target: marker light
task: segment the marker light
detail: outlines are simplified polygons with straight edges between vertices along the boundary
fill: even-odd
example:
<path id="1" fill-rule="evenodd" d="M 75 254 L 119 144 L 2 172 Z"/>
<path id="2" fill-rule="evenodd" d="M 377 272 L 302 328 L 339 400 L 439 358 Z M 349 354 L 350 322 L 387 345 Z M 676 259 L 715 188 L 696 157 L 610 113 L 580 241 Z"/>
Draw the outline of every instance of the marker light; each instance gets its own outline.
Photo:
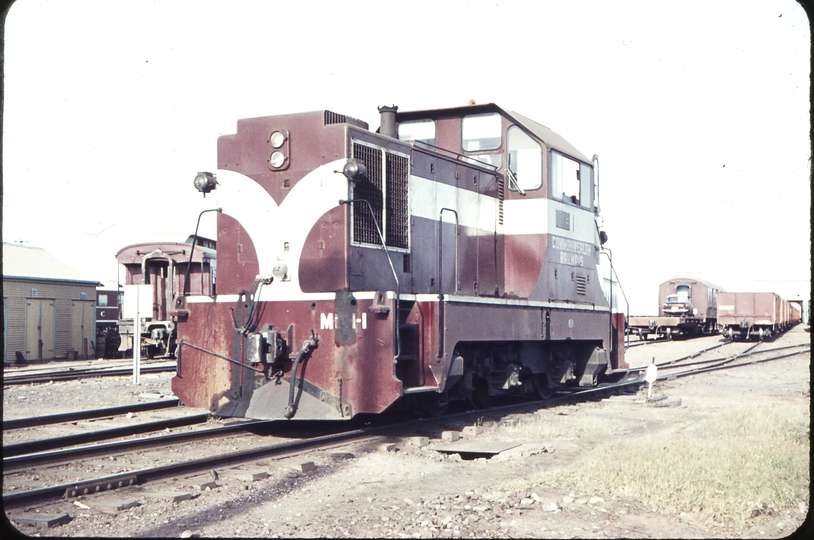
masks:
<path id="1" fill-rule="evenodd" d="M 285 143 L 286 137 L 281 131 L 276 131 L 271 134 L 269 141 L 272 147 L 278 149 Z"/>
<path id="2" fill-rule="evenodd" d="M 277 168 L 282 167 L 286 159 L 283 153 L 279 151 L 274 151 L 269 158 L 269 162 L 272 167 Z"/>

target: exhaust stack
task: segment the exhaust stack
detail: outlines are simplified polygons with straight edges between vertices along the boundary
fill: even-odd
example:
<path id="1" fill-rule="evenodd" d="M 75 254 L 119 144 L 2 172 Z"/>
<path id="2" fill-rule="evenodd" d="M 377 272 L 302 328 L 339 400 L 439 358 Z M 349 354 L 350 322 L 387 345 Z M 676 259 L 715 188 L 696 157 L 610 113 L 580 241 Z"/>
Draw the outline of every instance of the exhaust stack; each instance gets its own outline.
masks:
<path id="1" fill-rule="evenodd" d="M 380 124 L 379 133 L 392 138 L 398 138 L 396 123 L 396 114 L 398 107 L 394 105 L 390 106 L 382 106 L 377 108 L 380 113 Z"/>

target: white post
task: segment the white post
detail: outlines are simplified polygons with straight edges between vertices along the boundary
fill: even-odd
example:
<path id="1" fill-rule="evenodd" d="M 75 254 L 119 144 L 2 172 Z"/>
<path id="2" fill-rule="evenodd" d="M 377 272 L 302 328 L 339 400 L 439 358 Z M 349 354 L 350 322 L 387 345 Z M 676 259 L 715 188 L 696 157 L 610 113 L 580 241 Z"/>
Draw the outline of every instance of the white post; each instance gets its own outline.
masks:
<path id="1" fill-rule="evenodd" d="M 657 367 L 654 362 L 654 357 L 651 365 L 648 366 L 645 373 L 645 379 L 648 384 L 648 393 L 647 398 L 648 402 L 651 399 L 652 385 L 657 379 Z"/>
<path id="2" fill-rule="evenodd" d="M 140 287 L 137 289 L 136 300 L 136 308 L 134 316 L 133 352 L 133 381 L 135 385 L 140 385 L 140 370 L 141 348 L 141 323 L 140 300 L 141 292 Z"/>

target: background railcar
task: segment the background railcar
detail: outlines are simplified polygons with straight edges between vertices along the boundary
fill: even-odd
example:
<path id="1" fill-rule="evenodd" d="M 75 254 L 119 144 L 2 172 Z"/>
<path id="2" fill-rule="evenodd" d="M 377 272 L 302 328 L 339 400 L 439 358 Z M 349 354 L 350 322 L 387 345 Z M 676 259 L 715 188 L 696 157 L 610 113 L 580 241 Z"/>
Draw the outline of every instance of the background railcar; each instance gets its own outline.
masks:
<path id="1" fill-rule="evenodd" d="M 718 311 L 722 334 L 731 339 L 757 339 L 772 338 L 800 322 L 800 312 L 796 306 L 774 293 L 768 292 L 737 292 L 735 293 L 721 293 L 718 297 Z"/>
<path id="2" fill-rule="evenodd" d="M 468 400 L 484 408 L 497 396 L 507 394 L 546 396 L 562 385 L 594 385 L 600 375 L 626 369 L 619 337 L 624 320 L 611 315 L 597 270 L 601 248 L 594 162 L 542 124 L 492 104 L 399 113 L 396 107 L 380 107 L 381 127 L 374 133 L 361 120 L 325 111 L 238 120 L 236 134 L 218 138 L 218 174 L 200 173 L 193 183 L 223 211 L 217 214 L 218 292 L 214 297 L 189 294 L 178 297 L 178 368 L 172 391 L 187 405 L 208 408 L 221 415 L 260 418 L 309 418 L 346 419 L 361 413 L 381 413 L 396 406 L 419 407 L 433 413 L 442 411 L 450 400 Z"/>
<path id="3" fill-rule="evenodd" d="M 677 335 L 694 335 L 717 333 L 717 295 L 725 290 L 719 286 L 698 278 L 678 276 L 667 280 L 659 285 L 659 316 L 633 316 L 628 321 L 629 331 L 638 335 L 645 340 L 649 334 L 669 337 Z"/>
<path id="4" fill-rule="evenodd" d="M 197 295 L 211 296 L 215 295 L 216 261 L 215 241 L 191 235 L 185 242 L 151 242 L 132 244 L 121 249 L 116 255 L 117 261 L 125 268 L 124 285 L 149 285 L 151 304 L 146 310 L 142 307 L 142 313 L 148 313 L 142 326 L 140 343 L 145 357 L 174 356 L 176 341 L 175 337 L 176 319 L 172 311 L 175 296 L 186 293 Z M 135 302 L 135 298 L 129 298 L 125 292 L 122 302 L 122 317 L 117 321 L 120 340 L 119 350 L 129 355 L 134 345 L 134 320 L 123 316 L 128 304 Z"/>
<path id="5" fill-rule="evenodd" d="M 118 323 L 120 319 L 121 291 L 99 287 L 96 291 L 96 337 L 95 346 L 97 356 L 103 358 L 115 358 L 119 356 L 120 339 L 118 329 Z"/>

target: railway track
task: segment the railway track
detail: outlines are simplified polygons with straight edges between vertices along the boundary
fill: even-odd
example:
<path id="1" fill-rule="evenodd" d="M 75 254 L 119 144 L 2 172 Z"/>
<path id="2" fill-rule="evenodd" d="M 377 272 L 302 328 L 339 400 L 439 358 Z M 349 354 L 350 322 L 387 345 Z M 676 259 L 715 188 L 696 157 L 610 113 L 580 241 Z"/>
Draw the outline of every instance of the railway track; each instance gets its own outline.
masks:
<path id="1" fill-rule="evenodd" d="M 212 470 L 220 467 L 235 466 L 263 459 L 276 460 L 306 452 L 354 443 L 371 442 L 388 437 L 413 435 L 416 429 L 442 423 L 456 422 L 469 423 L 487 414 L 497 416 L 542 408 L 548 408 L 637 391 L 645 383 L 642 373 L 645 367 L 632 368 L 627 378 L 617 383 L 604 384 L 591 388 L 559 393 L 546 401 L 514 403 L 483 410 L 457 412 L 433 419 L 416 419 L 381 425 L 358 427 L 348 424 L 340 425 L 347 431 L 292 440 L 283 440 L 269 444 L 260 444 L 263 440 L 255 438 L 254 443 L 230 452 L 216 451 L 211 456 L 169 463 L 137 468 L 77 481 L 63 482 L 43 487 L 3 493 L 3 503 L 8 508 L 68 498 Z M 246 433 L 261 426 L 271 430 L 275 424 L 291 426 L 294 422 L 266 421 L 248 421 L 244 423 L 187 432 L 63 449 L 50 452 L 38 452 L 7 457 L 3 462 L 7 481 L 13 481 L 15 475 L 49 463 L 76 462 L 100 455 L 124 455 L 138 448 L 162 449 L 165 456 L 170 445 L 195 441 L 211 441 L 216 437 Z M 722 343 L 679 358 L 657 364 L 663 371 L 657 380 L 663 380 L 778 360 L 810 351 L 810 343 L 757 350 L 761 343 L 753 344 L 746 350 L 710 359 L 698 359 L 703 355 L 729 344 Z"/>
<path id="2" fill-rule="evenodd" d="M 61 423 L 103 418 L 135 412 L 142 412 L 180 406 L 180 400 L 175 398 L 165 400 L 96 409 L 23 418 L 3 420 L 2 425 L 3 431 Z"/>
<path id="3" fill-rule="evenodd" d="M 74 366 L 55 369 L 49 367 L 13 369 L 4 369 L 3 380 L 3 385 L 14 385 L 47 383 L 53 381 L 63 381 L 90 378 L 124 376 L 133 374 L 133 366 L 127 367 L 125 363 L 120 365 L 92 366 Z M 176 363 L 164 360 L 154 364 L 146 363 L 141 366 L 140 373 L 144 374 L 170 372 L 176 370 Z"/>

